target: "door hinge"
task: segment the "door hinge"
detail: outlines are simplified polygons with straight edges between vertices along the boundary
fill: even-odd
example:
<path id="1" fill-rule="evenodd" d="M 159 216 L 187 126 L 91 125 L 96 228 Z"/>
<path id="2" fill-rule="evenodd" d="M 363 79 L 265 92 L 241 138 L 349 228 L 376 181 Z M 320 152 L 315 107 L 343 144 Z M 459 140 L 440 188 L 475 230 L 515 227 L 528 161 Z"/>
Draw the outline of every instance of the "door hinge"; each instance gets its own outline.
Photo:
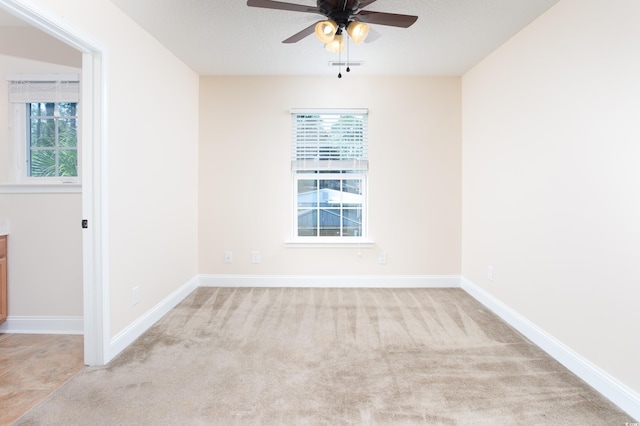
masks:
<path id="1" fill-rule="evenodd" d="M 82 222 L 82 227 L 83 229 L 87 229 L 88 227 L 88 221 L 87 219 L 83 219 Z"/>

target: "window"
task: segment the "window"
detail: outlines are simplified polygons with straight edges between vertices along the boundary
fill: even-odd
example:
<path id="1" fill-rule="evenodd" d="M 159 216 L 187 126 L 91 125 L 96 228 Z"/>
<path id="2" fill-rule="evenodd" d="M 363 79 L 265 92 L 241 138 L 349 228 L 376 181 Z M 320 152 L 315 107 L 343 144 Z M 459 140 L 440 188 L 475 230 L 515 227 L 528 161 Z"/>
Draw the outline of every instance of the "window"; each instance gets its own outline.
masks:
<path id="1" fill-rule="evenodd" d="M 292 110 L 292 166 L 294 186 L 294 240 L 303 241 L 356 241 L 367 236 L 366 217 L 366 177 L 368 168 L 367 149 L 367 110 Z"/>
<path id="2" fill-rule="evenodd" d="M 34 177 L 77 177 L 77 157 L 77 103 L 29 103 L 27 107 L 28 120 L 27 141 L 27 176 Z"/>
<path id="3" fill-rule="evenodd" d="M 79 83 L 75 81 L 35 81 L 13 80 L 9 86 L 9 95 L 14 117 L 14 136 L 18 153 L 18 180 L 22 182 L 78 182 L 78 115 Z"/>

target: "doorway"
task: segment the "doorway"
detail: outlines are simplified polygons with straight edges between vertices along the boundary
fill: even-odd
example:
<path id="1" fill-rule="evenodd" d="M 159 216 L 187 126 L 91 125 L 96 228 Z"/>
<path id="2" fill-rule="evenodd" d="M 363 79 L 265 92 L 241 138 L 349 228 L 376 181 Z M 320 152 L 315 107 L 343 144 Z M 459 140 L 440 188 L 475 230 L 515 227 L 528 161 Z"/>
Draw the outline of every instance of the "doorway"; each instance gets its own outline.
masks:
<path id="1" fill-rule="evenodd" d="M 106 203 L 103 186 L 106 182 L 106 157 L 103 153 L 106 145 L 104 112 L 106 99 L 105 90 L 106 49 L 94 40 L 90 40 L 68 24 L 50 13 L 20 0 L 0 0 L 0 8 L 36 28 L 50 35 L 82 53 L 82 89 L 80 122 L 82 133 L 82 221 L 83 269 L 83 316 L 84 338 L 84 363 L 91 366 L 102 365 L 108 360 L 106 354 L 109 332 L 106 316 L 108 305 L 106 271 Z"/>

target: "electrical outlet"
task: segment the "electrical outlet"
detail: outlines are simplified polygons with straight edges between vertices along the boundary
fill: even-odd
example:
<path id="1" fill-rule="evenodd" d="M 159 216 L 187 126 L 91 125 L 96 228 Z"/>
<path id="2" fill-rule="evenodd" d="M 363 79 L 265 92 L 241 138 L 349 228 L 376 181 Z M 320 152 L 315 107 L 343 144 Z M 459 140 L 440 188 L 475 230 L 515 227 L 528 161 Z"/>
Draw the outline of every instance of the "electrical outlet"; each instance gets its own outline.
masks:
<path id="1" fill-rule="evenodd" d="M 225 251 L 224 254 L 224 262 L 228 264 L 231 264 L 233 261 L 233 255 L 232 251 Z"/>
<path id="2" fill-rule="evenodd" d="M 493 268 L 492 266 L 488 266 L 487 269 L 487 279 L 490 281 L 494 280 L 493 279 Z"/>
<path id="3" fill-rule="evenodd" d="M 135 305 L 139 303 L 140 301 L 139 286 L 136 286 L 132 288 L 132 304 Z"/>
<path id="4" fill-rule="evenodd" d="M 259 264 L 261 263 L 261 259 L 260 252 L 258 251 L 253 251 L 251 254 L 251 262 L 254 264 Z"/>
<path id="5" fill-rule="evenodd" d="M 378 262 L 380 264 L 386 264 L 387 262 L 387 253 L 383 251 L 381 251 L 380 253 L 379 251 Z"/>

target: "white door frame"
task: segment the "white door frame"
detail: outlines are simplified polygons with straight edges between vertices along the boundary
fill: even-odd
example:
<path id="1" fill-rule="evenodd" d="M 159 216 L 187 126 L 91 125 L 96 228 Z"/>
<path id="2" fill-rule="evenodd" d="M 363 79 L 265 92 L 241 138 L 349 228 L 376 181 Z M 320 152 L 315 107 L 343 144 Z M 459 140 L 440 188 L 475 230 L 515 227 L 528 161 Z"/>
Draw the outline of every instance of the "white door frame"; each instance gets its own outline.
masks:
<path id="1" fill-rule="evenodd" d="M 88 365 L 103 365 L 109 361 L 108 267 L 107 224 L 107 163 L 106 88 L 107 50 L 97 42 L 87 37 L 58 16 L 40 8 L 25 0 L 0 0 L 0 8 L 72 47 L 82 52 L 82 76 L 81 83 L 82 91 L 80 115 L 81 137 L 82 217 L 88 221 L 88 228 L 83 230 L 83 295 L 84 339 L 84 362 Z"/>

